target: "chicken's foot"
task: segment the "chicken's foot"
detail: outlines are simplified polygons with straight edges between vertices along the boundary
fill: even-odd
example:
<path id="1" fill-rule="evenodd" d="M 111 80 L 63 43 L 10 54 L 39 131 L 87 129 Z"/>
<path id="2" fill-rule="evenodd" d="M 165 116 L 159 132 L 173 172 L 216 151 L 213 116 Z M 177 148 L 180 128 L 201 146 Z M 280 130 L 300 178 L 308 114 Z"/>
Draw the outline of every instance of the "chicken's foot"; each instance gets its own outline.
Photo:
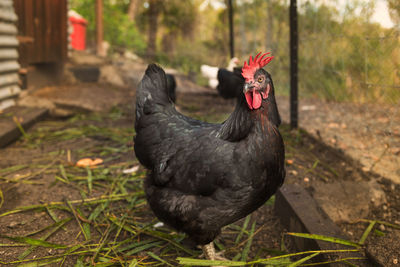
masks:
<path id="1" fill-rule="evenodd" d="M 228 260 L 220 255 L 223 253 L 216 253 L 215 250 L 213 242 L 208 243 L 210 244 L 205 245 L 202 247 L 203 253 L 206 259 L 213 260 L 218 260 L 224 261 Z M 216 267 L 225 267 L 223 266 L 213 266 Z"/>

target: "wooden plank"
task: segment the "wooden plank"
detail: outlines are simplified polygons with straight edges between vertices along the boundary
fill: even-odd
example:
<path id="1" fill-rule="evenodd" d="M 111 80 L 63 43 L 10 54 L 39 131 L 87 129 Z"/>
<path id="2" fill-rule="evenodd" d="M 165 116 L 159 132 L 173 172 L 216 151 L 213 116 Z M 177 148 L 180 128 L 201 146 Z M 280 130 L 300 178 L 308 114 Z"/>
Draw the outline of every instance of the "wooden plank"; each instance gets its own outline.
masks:
<path id="1" fill-rule="evenodd" d="M 20 87 L 17 85 L 11 85 L 6 87 L 0 88 L 0 100 L 2 100 L 12 98 L 18 96 L 18 95 L 21 91 Z"/>
<path id="2" fill-rule="evenodd" d="M 12 7 L 13 5 L 13 0 L 1 0 L 0 3 L 0 7 Z"/>
<path id="3" fill-rule="evenodd" d="M 62 0 L 61 3 L 61 12 L 60 16 L 61 18 L 60 22 L 60 26 L 59 26 L 61 30 L 59 32 L 61 36 L 59 39 L 61 42 L 61 61 L 64 62 L 67 60 L 68 52 L 68 1 L 66 0 Z"/>
<path id="4" fill-rule="evenodd" d="M 302 187 L 292 184 L 286 184 L 276 192 L 275 211 L 281 222 L 289 232 L 306 233 L 322 235 L 333 237 L 348 239 L 326 214 L 322 212 L 314 199 Z M 295 249 L 299 251 L 318 250 L 326 250 L 349 249 L 349 247 L 343 245 L 311 239 L 293 237 Z M 316 257 L 316 260 L 321 261 L 326 261 L 333 260 L 332 256 L 326 254 Z M 359 253 L 354 252 L 344 254 L 341 256 L 356 257 L 364 257 Z M 360 264 L 364 262 L 358 260 L 355 264 Z"/>
<path id="5" fill-rule="evenodd" d="M 15 35 L 18 33 L 17 27 L 13 24 L 10 23 L 0 22 L 0 34 L 4 34 Z"/>
<path id="6" fill-rule="evenodd" d="M 2 87 L 7 85 L 16 84 L 19 82 L 19 77 L 17 73 L 10 73 L 12 74 L 8 74 L 0 75 L 0 87 Z"/>
<path id="7" fill-rule="evenodd" d="M 19 70 L 20 66 L 17 61 L 0 61 L 0 73 L 9 72 L 13 72 L 11 71 L 17 72 Z"/>
<path id="8" fill-rule="evenodd" d="M 0 8 L 0 20 L 2 20 L 12 22 L 16 22 L 18 18 L 14 12 L 13 13 L 13 9 L 7 8 Z"/>
<path id="9" fill-rule="evenodd" d="M 18 52 L 16 48 L 12 49 L 13 48 L 0 48 L 0 60 L 6 60 L 13 59 L 17 60 L 18 58 Z"/>
<path id="10" fill-rule="evenodd" d="M 0 147 L 3 147 L 18 139 L 21 135 L 21 133 L 13 120 L 13 117 L 22 118 L 21 124 L 25 131 L 32 126 L 36 122 L 41 120 L 48 116 L 48 109 L 40 108 L 32 108 L 17 106 L 6 109 L 2 114 L 11 114 L 11 116 L 7 115 L 7 116 L 0 114 Z M 0 107 L 1 109 L 1 102 Z"/>
<path id="11" fill-rule="evenodd" d="M 15 105 L 16 103 L 15 99 L 6 99 L 4 100 L 0 100 L 0 111 L 8 108 Z M 0 128 L 0 135 L 3 129 Z M 2 126 L 0 122 L 0 127 Z M 2 140 L 0 139 L 0 144 Z M 0 137 L 1 138 L 1 135 Z"/>
<path id="12" fill-rule="evenodd" d="M 19 42 L 18 41 L 16 37 L 17 36 L 7 36 L 3 35 L 2 37 L 0 34 L 0 47 L 18 47 Z"/>
<path id="13" fill-rule="evenodd" d="M 16 0 L 14 0 L 14 7 L 15 11 L 18 16 L 18 21 L 17 25 L 18 31 L 18 35 L 22 37 L 29 37 L 33 39 L 33 35 L 28 35 L 27 26 L 27 14 L 26 10 L 27 6 L 31 4 L 32 1 Z M 29 65 L 28 64 L 30 57 L 30 53 L 28 52 L 29 46 L 32 44 L 23 43 L 22 41 L 18 47 L 19 60 L 18 60 L 21 65 L 25 67 Z M 30 23 L 31 27 L 32 27 L 32 23 Z"/>
<path id="14" fill-rule="evenodd" d="M 59 15 L 58 17 L 51 16 L 52 11 L 58 14 L 56 10 L 57 4 L 61 1 L 45 0 L 44 1 L 43 11 L 44 21 L 42 31 L 43 29 L 44 36 L 43 44 L 46 49 L 44 52 L 44 56 L 47 62 L 53 62 L 57 61 L 57 56 L 59 53 L 58 39 L 56 35 L 56 31 L 54 28 L 56 25 L 56 21 L 60 19 Z"/>
<path id="15" fill-rule="evenodd" d="M 20 18 L 18 25 L 18 29 L 19 35 L 23 37 L 27 40 L 32 40 L 32 43 L 22 43 L 19 48 L 20 58 L 20 64 L 25 67 L 29 64 L 39 63 L 62 62 L 67 58 L 67 0 L 34 0 L 36 1 L 15 0 L 15 8 L 16 12 Z"/>
<path id="16" fill-rule="evenodd" d="M 18 55 L 17 51 L 19 43 L 17 36 L 18 32 L 15 23 L 17 21 L 17 17 L 14 11 L 13 2 L 6 0 L 1 0 L 0 7 L 0 109 L 3 109 L 15 104 L 15 98 L 17 97 L 21 90 L 18 84 L 19 80 L 18 71 L 20 67 L 17 61 L 18 59 Z"/>

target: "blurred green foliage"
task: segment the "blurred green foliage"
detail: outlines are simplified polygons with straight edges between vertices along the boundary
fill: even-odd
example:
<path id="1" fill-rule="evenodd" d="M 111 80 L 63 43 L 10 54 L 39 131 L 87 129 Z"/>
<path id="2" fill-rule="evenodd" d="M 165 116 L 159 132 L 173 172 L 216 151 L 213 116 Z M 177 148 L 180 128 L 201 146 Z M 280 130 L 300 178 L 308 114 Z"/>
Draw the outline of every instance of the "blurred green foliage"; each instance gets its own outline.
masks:
<path id="1" fill-rule="evenodd" d="M 146 47 L 146 42 L 144 36 L 139 31 L 135 22 L 130 20 L 127 13 L 128 3 L 127 1 L 116 1 L 104 0 L 104 12 L 103 16 L 104 22 L 104 40 L 110 43 L 112 49 L 113 48 L 121 49 L 121 48 L 133 50 L 139 55 L 143 55 Z M 70 0 L 70 8 L 73 9 L 83 16 L 88 21 L 87 32 L 87 39 L 89 44 L 94 44 L 95 40 L 95 0 Z"/>
<path id="2" fill-rule="evenodd" d="M 336 101 L 370 102 L 375 101 L 393 103 L 400 101 L 400 38 L 399 29 L 386 29 L 376 23 L 370 21 L 374 7 L 374 0 L 366 1 L 352 1 L 344 8 L 338 9 L 336 0 L 318 1 L 298 0 L 299 21 L 299 87 L 301 96 L 313 96 Z M 157 3 L 160 9 L 158 13 L 157 47 L 156 60 L 163 65 L 177 68 L 204 84 L 198 76 L 200 65 L 204 64 L 225 67 L 229 60 L 229 46 L 228 15 L 224 0 L 207 1 L 203 0 L 152 0 Z M 288 0 L 236 0 L 234 6 L 235 54 L 242 62 L 260 51 L 271 51 L 275 58 L 266 68 L 272 74 L 277 92 L 283 94 L 289 94 L 289 37 Z M 129 49 L 144 57 L 148 38 L 148 8 L 150 1 L 144 0 L 104 0 L 105 39 L 113 46 Z M 94 0 L 71 0 L 71 6 L 89 20 L 89 39 L 94 39 Z M 390 14 L 398 26 L 400 13 L 400 8 L 397 0 L 388 0 Z M 126 15 L 131 1 L 135 1 L 138 6 L 134 22 Z"/>

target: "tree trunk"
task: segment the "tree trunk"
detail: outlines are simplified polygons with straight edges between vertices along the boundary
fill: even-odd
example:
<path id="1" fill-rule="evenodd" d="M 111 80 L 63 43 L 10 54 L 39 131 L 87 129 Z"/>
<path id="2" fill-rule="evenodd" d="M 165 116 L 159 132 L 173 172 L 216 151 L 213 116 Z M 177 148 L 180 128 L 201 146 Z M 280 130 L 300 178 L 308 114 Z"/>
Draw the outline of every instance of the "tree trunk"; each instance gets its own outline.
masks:
<path id="1" fill-rule="evenodd" d="M 97 55 L 102 56 L 106 56 L 106 52 L 103 45 L 104 34 L 103 21 L 103 0 L 96 0 L 96 43 Z"/>
<path id="2" fill-rule="evenodd" d="M 139 5 L 140 7 L 141 0 L 130 0 L 130 2 L 128 10 L 128 16 L 131 21 L 135 21 L 135 19 Z"/>
<path id="3" fill-rule="evenodd" d="M 158 28 L 158 18 L 160 10 L 160 6 L 161 2 L 160 0 L 150 0 L 149 2 L 148 19 L 148 30 L 147 51 L 147 56 L 149 60 L 153 60 L 155 59 L 156 51 L 156 40 Z"/>
<path id="4" fill-rule="evenodd" d="M 243 6 L 239 8 L 240 12 L 240 28 L 241 46 L 241 55 L 242 57 L 246 55 L 249 52 L 247 48 L 248 44 L 246 34 L 245 16 L 246 16 L 244 7 Z"/>
<path id="5" fill-rule="evenodd" d="M 266 33 L 266 44 L 265 46 L 269 52 L 270 51 L 273 50 L 274 46 L 274 25 L 272 7 L 268 9 L 267 10 L 267 25 L 268 25 Z"/>
<path id="6" fill-rule="evenodd" d="M 162 38 L 162 51 L 168 55 L 170 57 L 172 57 L 174 55 L 175 51 L 175 46 L 176 40 L 178 36 L 178 32 L 176 31 L 172 31 L 165 33 Z"/>

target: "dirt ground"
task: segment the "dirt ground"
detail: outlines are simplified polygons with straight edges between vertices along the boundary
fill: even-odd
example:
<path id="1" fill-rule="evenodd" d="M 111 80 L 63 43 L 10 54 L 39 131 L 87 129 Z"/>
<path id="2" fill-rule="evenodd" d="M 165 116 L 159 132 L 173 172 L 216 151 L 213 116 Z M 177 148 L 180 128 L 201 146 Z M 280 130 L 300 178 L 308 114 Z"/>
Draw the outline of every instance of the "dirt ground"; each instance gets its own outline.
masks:
<path id="1" fill-rule="evenodd" d="M 364 171 L 372 171 L 391 180 L 395 183 L 400 184 L 400 103 L 391 105 L 377 104 L 340 103 L 323 101 L 315 98 L 301 99 L 299 103 L 299 126 L 305 129 L 315 137 L 334 147 L 360 162 Z M 289 100 L 285 97 L 279 97 L 278 101 L 283 119 L 288 122 L 289 120 Z"/>
<path id="2" fill-rule="evenodd" d="M 4 200 L 0 210 L 0 262 L 13 265 L 34 261 L 44 265 L 64 266 L 117 265 L 127 266 L 135 261 L 152 266 L 157 265 L 177 265 L 176 256 L 197 257 L 201 251 L 186 244 L 184 237 L 170 229 L 152 227 L 157 221 L 147 206 L 141 189 L 144 173 L 142 167 L 130 174 L 123 171 L 139 165 L 134 156 L 133 145 L 133 111 L 134 95 L 130 94 L 123 103 L 109 111 L 77 115 L 65 120 L 51 119 L 38 123 L 28 131 L 28 136 L 0 151 L 0 187 Z M 380 166 L 385 156 L 397 153 L 395 149 L 388 150 L 380 157 L 380 148 L 373 152 L 378 155 L 373 166 L 353 157 L 351 151 L 358 147 L 368 152 L 378 139 L 372 130 L 369 146 L 360 147 L 359 142 L 345 139 L 349 131 L 363 132 L 360 121 L 352 122 L 358 115 L 350 115 L 356 108 L 350 105 L 347 118 L 345 107 L 308 99 L 300 108 L 314 105 L 314 111 L 304 109 L 301 114 L 303 130 L 291 131 L 287 125 L 282 125 L 281 130 L 286 145 L 287 175 L 286 183 L 295 183 L 305 187 L 313 195 L 317 183 L 329 183 L 336 180 L 362 181 L 376 180 L 385 193 L 385 202 L 376 207 L 371 204 L 365 217 L 350 223 L 343 223 L 339 225 L 352 241 L 358 242 L 369 224 L 361 219 L 379 220 L 366 240 L 367 256 L 379 259 L 385 251 L 385 266 L 396 266 L 400 259 L 398 245 L 399 230 L 386 223 L 400 224 L 400 186 L 378 172 Z M 270 201 L 254 213 L 248 221 L 244 219 L 226 228 L 216 242 L 218 248 L 224 249 L 226 258 L 238 260 L 265 258 L 283 253 L 282 238 L 285 230 L 274 213 L 273 206 Z M 233 109 L 235 101 L 222 99 L 213 92 L 179 92 L 177 106 L 180 111 L 199 119 L 215 122 L 223 121 Z M 97 168 L 89 169 L 76 167 L 75 163 L 83 157 L 100 158 L 105 162 Z M 398 146 L 396 118 L 391 121 L 391 134 L 384 133 L 383 138 L 389 138 L 390 148 Z M 282 97 L 278 99 L 281 113 L 284 119 L 288 116 L 287 98 Z M 367 123 L 373 124 L 380 119 L 370 118 Z"/>

